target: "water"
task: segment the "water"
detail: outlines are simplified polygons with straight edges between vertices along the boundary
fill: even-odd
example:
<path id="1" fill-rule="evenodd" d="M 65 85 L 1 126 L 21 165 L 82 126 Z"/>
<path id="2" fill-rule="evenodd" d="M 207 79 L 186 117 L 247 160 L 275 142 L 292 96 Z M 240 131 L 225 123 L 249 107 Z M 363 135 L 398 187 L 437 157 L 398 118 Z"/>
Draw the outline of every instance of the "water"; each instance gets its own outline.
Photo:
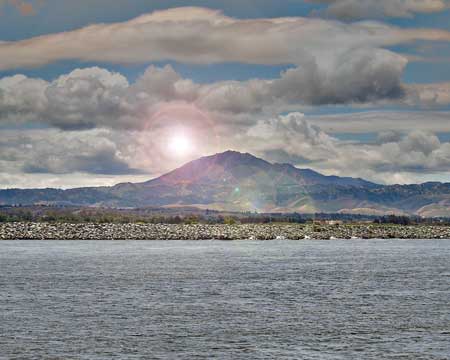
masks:
<path id="1" fill-rule="evenodd" d="M 211 359 L 450 359 L 450 241 L 349 240 L 343 241 L 257 241 L 223 242 L 156 241 L 150 242 L 122 241 L 0 242 L 0 359 Z"/>

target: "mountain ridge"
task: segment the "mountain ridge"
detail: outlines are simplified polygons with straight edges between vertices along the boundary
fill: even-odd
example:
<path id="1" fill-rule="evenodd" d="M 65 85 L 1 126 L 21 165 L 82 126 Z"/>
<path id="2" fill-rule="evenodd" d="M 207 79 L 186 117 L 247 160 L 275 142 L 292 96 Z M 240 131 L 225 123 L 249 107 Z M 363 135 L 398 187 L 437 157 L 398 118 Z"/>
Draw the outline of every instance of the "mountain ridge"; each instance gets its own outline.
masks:
<path id="1" fill-rule="evenodd" d="M 59 189 L 16 189 L 0 190 L 0 204 L 6 205 L 19 204 L 29 205 L 41 203 L 85 206 L 132 207 L 160 206 L 164 207 L 191 206 L 221 210 L 269 212 L 309 212 L 344 213 L 385 214 L 389 213 L 440 216 L 450 214 L 450 183 L 429 182 L 422 184 L 400 185 L 382 185 L 358 178 L 331 176 L 326 176 L 310 169 L 300 169 L 288 163 L 271 163 L 247 153 L 242 153 L 230 150 L 225 152 L 207 156 L 191 161 L 159 177 L 140 183 L 120 183 L 110 187 L 87 187 L 63 190 Z"/>
<path id="2" fill-rule="evenodd" d="M 215 164 L 219 164 L 228 170 L 233 164 L 238 163 L 238 165 L 257 165 L 267 170 L 272 167 L 282 170 L 289 170 L 298 172 L 300 174 L 310 178 L 315 178 L 315 183 L 322 183 L 334 181 L 343 181 L 346 185 L 359 186 L 357 185 L 374 186 L 379 186 L 379 185 L 360 178 L 343 177 L 333 176 L 327 176 L 310 169 L 300 169 L 288 163 L 271 163 L 263 159 L 258 158 L 249 153 L 242 153 L 235 151 L 229 150 L 225 152 L 207 156 L 191 161 L 176 169 L 155 179 L 150 180 L 144 183 L 149 183 L 159 179 L 165 179 L 170 178 L 170 175 L 182 171 L 187 168 L 200 164 L 202 167 L 201 172 L 205 167 L 205 162 Z"/>

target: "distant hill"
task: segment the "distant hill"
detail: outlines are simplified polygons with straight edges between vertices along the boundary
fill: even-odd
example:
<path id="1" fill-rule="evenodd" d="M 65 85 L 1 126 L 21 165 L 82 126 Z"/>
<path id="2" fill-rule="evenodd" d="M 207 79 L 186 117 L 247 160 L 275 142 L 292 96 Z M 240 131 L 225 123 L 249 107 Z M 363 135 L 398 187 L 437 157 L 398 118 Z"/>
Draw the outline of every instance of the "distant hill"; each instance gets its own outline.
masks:
<path id="1" fill-rule="evenodd" d="M 299 169 L 289 164 L 273 164 L 247 153 L 228 151 L 222 153 L 198 159 L 160 177 L 143 183 L 124 183 L 109 187 L 95 187 L 64 190 L 54 189 L 38 189 L 24 190 L 18 189 L 0 190 L 0 204 L 22 204 L 27 205 L 40 203 L 88 206 L 133 207 L 161 206 L 165 207 L 194 206 L 200 208 L 234 211 L 283 212 L 313 213 L 318 212 L 332 213 L 389 214 L 413 214 L 427 216 L 450 216 L 450 184 L 434 183 L 384 186 L 361 179 L 348 177 L 326 176 L 309 169 Z"/>

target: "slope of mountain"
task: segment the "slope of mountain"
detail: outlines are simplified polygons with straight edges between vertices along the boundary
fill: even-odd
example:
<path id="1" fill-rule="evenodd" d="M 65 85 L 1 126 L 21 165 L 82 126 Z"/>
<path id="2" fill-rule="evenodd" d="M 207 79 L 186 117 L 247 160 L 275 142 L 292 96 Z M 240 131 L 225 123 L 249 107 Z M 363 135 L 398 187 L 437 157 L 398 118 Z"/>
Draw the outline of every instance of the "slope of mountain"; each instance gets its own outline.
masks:
<path id="1" fill-rule="evenodd" d="M 0 204 L 28 204 L 43 203 L 122 207 L 168 206 L 173 207 L 186 205 L 219 210 L 273 212 L 340 212 L 374 214 L 388 213 L 430 215 L 446 213 L 450 206 L 450 184 L 430 183 L 415 185 L 403 185 L 383 186 L 360 179 L 332 176 L 325 176 L 310 169 L 300 169 L 288 164 L 273 164 L 249 154 L 229 151 L 198 159 L 160 177 L 143 183 L 124 183 L 110 187 L 82 188 L 66 190 L 45 189 L 22 190 L 18 189 L 0 190 Z"/>

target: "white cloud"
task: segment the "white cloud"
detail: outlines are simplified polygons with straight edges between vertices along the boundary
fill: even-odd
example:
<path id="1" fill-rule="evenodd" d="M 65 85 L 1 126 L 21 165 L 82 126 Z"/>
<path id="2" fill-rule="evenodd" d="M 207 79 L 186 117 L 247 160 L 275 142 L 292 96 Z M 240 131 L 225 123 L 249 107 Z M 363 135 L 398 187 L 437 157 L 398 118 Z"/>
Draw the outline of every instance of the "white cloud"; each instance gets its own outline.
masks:
<path id="1" fill-rule="evenodd" d="M 395 100 L 403 96 L 401 77 L 407 62 L 403 57 L 386 50 L 365 48 L 352 51 L 335 58 L 330 67 L 325 69 L 319 68 L 314 61 L 304 66 L 286 71 L 279 80 L 275 80 L 271 87 L 272 92 L 278 97 L 286 100 L 291 103 L 298 103 L 318 105 L 325 104 L 360 103 L 372 102 L 381 99 Z"/>
<path id="2" fill-rule="evenodd" d="M 135 174 L 139 172 L 128 165 L 126 156 L 118 146 L 120 134 L 105 130 L 96 130 L 72 132 L 65 132 L 53 129 L 29 130 L 2 130 L 2 136 L 0 140 L 0 161 L 1 167 L 4 172 L 36 174 L 66 174 L 80 172 L 95 174 L 112 175 Z"/>
<path id="3" fill-rule="evenodd" d="M 327 70 L 319 71 L 315 63 L 283 72 L 279 78 L 271 80 L 225 81 L 209 84 L 198 84 L 183 78 L 169 66 L 158 68 L 152 66 L 132 85 L 120 74 L 97 68 L 77 69 L 50 82 L 18 75 L 0 79 L 0 124 L 18 124 L 37 123 L 68 130 L 102 127 L 120 129 L 141 129 L 164 107 L 171 103 L 192 105 L 214 117 L 217 123 L 223 120 L 239 123 L 254 122 L 257 116 L 271 116 L 312 105 L 345 104 L 368 106 L 385 103 L 391 105 L 436 108 L 450 105 L 450 87 L 448 83 L 436 84 L 405 85 L 400 82 L 405 61 L 387 50 L 354 51 L 339 59 L 332 68 L 338 71 Z M 336 125 L 342 127 L 358 121 L 353 118 Z M 380 115 L 380 124 L 383 119 Z"/>
<path id="4" fill-rule="evenodd" d="M 236 140 L 237 144 L 245 142 L 245 148 L 269 159 L 274 155 L 278 162 L 284 157 L 288 160 L 298 159 L 296 164 L 302 167 L 309 167 L 329 175 L 334 174 L 342 176 L 362 177 L 380 183 L 405 183 L 417 181 L 433 175 L 437 176 L 448 171 L 450 164 L 450 143 L 442 142 L 433 133 L 417 130 L 387 135 L 386 133 L 381 134 L 378 142 L 369 144 L 341 141 L 336 138 L 325 133 L 320 127 L 312 125 L 308 122 L 303 114 L 293 113 L 288 115 L 269 120 L 259 122 L 254 126 L 250 128 L 245 136 L 237 136 Z"/>
<path id="5" fill-rule="evenodd" d="M 313 12 L 316 14 L 322 14 L 346 20 L 357 19 L 393 17 L 404 18 L 411 18 L 417 13 L 433 13 L 443 11 L 449 7 L 449 2 L 446 0 L 308 0 L 312 2 L 325 4 L 329 5 L 325 11 Z"/>
<path id="6" fill-rule="evenodd" d="M 325 131 L 329 133 L 362 133 L 375 132 L 375 133 L 388 131 L 403 132 L 409 131 L 412 129 L 423 131 L 440 132 L 450 132 L 450 112 L 446 111 L 369 111 L 363 112 L 308 116 L 307 121 L 320 127 Z"/>
<path id="7" fill-rule="evenodd" d="M 422 84 L 412 84 L 406 86 L 407 98 L 406 96 L 405 102 L 410 105 L 416 105 L 431 108 L 441 106 L 445 106 L 450 104 L 450 82 L 442 82 L 444 83 Z"/>
<path id="8" fill-rule="evenodd" d="M 408 59 L 381 47 L 413 41 L 417 39 L 450 41 L 450 33 L 442 30 L 404 29 L 369 21 L 350 24 L 320 19 L 294 18 L 240 20 L 224 16 L 219 12 L 202 8 L 183 8 L 155 12 L 123 23 L 94 25 L 78 30 L 21 41 L 0 43 L 0 69 L 24 66 L 35 66 L 58 60 L 73 58 L 84 60 L 120 62 L 140 62 L 165 59 L 189 62 L 206 63 L 230 61 L 275 64 L 293 63 L 294 67 L 282 73 L 279 78 L 270 80 L 224 81 L 211 84 L 198 84 L 183 78 L 169 66 L 162 68 L 151 67 L 134 83 L 130 85 L 123 75 L 98 68 L 77 69 L 51 82 L 28 78 L 21 75 L 0 79 L 0 123 L 40 123 L 63 129 L 76 129 L 101 127 L 117 129 L 140 129 L 170 102 L 192 104 L 219 120 L 225 119 L 245 125 L 253 122 L 256 116 L 275 116 L 279 113 L 302 109 L 306 106 L 352 104 L 369 105 L 386 103 L 404 106 L 444 107 L 450 104 L 449 84 L 403 85 L 401 79 Z"/>
<path id="9" fill-rule="evenodd" d="M 415 130 L 405 134 L 400 138 L 378 144 L 340 144 L 338 148 L 338 156 L 318 166 L 327 168 L 326 172 L 331 171 L 340 174 L 350 174 L 370 179 L 381 183 L 412 182 L 428 177 L 433 174 L 437 176 L 448 171 L 450 164 L 450 143 L 443 143 L 432 133 Z"/>
<path id="10" fill-rule="evenodd" d="M 46 96 L 45 91 L 48 85 L 46 81 L 39 79 L 31 79 L 21 75 L 16 75 L 11 77 L 7 77 L 0 79 L 0 120 L 13 122 L 35 120 L 35 114 L 44 110 L 48 104 L 48 100 Z"/>
<path id="11" fill-rule="evenodd" d="M 58 188 L 65 189 L 82 187 L 112 186 L 119 183 L 132 182 L 143 182 L 149 179 L 149 175 L 114 175 L 90 174 L 81 172 L 77 172 L 68 174 L 51 174 L 47 173 L 35 174 L 25 174 L 18 172 L 8 173 L 4 172 L 0 174 L 0 189 L 24 188 L 26 189 L 33 188 Z"/>
<path id="12" fill-rule="evenodd" d="M 377 48 L 419 40 L 450 41 L 450 33 L 444 30 L 422 29 L 405 29 L 369 21 L 348 24 L 316 18 L 308 18 L 238 19 L 225 16 L 219 12 L 204 8 L 178 8 L 151 13 L 122 23 L 106 24 L 95 24 L 77 30 L 47 35 L 14 42 L 0 42 L 0 70 L 38 66 L 62 60 L 75 60 L 120 63 L 141 63 L 168 60 L 189 63 L 205 64 L 227 62 L 235 62 L 259 64 L 294 64 L 301 65 L 314 59 L 322 70 L 329 62 L 353 49 L 366 48 Z"/>
<path id="13" fill-rule="evenodd" d="M 437 137 L 432 133 L 414 130 L 406 134 L 401 138 L 397 140 L 393 140 L 379 144 L 342 144 L 339 148 L 339 156 L 331 160 L 326 166 L 330 168 L 341 169 L 337 171 L 340 174 L 347 173 L 354 174 L 380 182 L 394 183 L 400 181 L 399 179 L 403 177 L 403 182 L 413 182 L 414 178 L 423 177 L 426 175 L 444 173 L 448 171 L 450 164 L 450 143 L 441 143 Z"/>
<path id="14" fill-rule="evenodd" d="M 337 140 L 329 136 L 318 127 L 311 124 L 304 120 L 304 115 L 300 113 L 290 113 L 290 114 L 267 120 L 260 120 L 254 126 L 250 127 L 245 135 L 237 135 L 238 143 L 245 143 L 247 148 L 249 147 L 258 154 L 264 155 L 265 153 L 280 150 L 291 156 L 298 156 L 311 161 L 322 161 L 335 155 L 335 149 Z"/>

